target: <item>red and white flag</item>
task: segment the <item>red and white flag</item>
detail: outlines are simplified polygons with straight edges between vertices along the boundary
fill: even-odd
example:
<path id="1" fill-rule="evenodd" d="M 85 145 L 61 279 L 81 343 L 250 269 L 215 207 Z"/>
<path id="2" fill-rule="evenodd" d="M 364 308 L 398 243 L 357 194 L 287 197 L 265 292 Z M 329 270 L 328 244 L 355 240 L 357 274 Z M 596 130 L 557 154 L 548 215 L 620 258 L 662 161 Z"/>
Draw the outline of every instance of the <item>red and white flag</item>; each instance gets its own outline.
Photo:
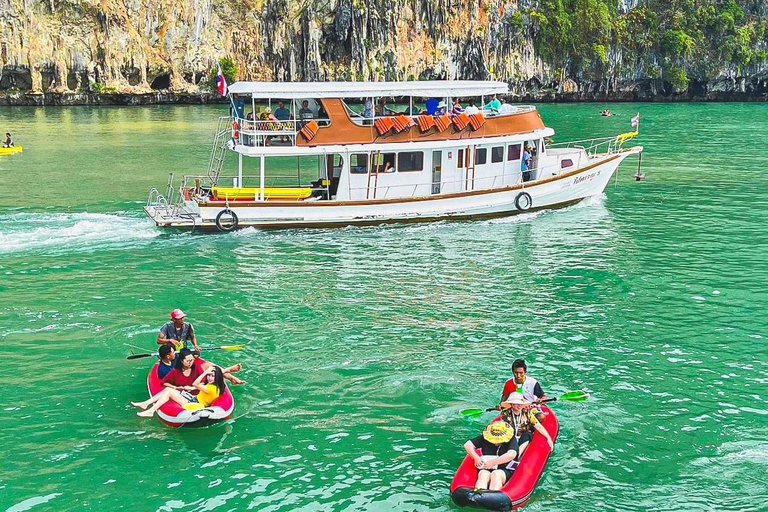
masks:
<path id="1" fill-rule="evenodd" d="M 221 69 L 220 65 L 218 65 L 218 73 L 216 77 L 216 84 L 218 92 L 224 97 L 227 93 L 227 84 L 225 78 Z"/>
<path id="2" fill-rule="evenodd" d="M 639 112 L 635 116 L 631 118 L 631 127 L 637 127 L 639 123 L 639 119 L 640 115 Z"/>

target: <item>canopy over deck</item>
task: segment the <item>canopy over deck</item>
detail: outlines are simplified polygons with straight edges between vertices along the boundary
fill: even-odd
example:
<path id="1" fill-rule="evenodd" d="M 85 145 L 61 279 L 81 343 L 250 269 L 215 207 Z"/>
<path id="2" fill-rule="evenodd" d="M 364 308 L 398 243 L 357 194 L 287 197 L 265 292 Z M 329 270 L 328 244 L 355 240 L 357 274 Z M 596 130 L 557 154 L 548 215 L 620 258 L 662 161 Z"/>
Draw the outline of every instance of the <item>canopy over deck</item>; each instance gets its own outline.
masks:
<path id="1" fill-rule="evenodd" d="M 401 82 L 236 82 L 229 87 L 229 93 L 247 95 L 257 98 L 307 99 L 312 98 L 348 98 L 413 96 L 420 97 L 456 97 L 485 96 L 508 93 L 508 84 L 500 81 L 405 81 Z"/>

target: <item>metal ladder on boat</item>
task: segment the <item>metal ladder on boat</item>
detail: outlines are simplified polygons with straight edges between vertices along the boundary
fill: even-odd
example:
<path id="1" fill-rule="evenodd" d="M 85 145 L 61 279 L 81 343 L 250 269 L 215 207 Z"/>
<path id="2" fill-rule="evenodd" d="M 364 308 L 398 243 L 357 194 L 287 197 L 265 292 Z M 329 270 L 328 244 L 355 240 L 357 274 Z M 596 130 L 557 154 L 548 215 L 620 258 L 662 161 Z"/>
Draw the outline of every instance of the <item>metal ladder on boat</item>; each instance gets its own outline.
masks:
<path id="1" fill-rule="evenodd" d="M 230 134 L 230 117 L 220 117 L 218 123 L 213 143 L 207 175 L 212 186 L 216 185 L 221 172 L 226 154 L 227 144 Z"/>

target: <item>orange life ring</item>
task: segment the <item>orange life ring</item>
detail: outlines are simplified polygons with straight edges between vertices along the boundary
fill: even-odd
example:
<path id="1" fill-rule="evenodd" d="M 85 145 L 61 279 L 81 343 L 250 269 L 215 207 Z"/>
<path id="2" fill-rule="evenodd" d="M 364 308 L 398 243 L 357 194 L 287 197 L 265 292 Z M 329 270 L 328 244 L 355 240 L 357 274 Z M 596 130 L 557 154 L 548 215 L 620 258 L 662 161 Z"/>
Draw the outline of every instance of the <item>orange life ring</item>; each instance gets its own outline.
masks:
<path id="1" fill-rule="evenodd" d="M 235 139 L 239 139 L 239 125 L 237 121 L 235 120 L 234 119 L 232 126 L 233 134 L 233 138 Z"/>

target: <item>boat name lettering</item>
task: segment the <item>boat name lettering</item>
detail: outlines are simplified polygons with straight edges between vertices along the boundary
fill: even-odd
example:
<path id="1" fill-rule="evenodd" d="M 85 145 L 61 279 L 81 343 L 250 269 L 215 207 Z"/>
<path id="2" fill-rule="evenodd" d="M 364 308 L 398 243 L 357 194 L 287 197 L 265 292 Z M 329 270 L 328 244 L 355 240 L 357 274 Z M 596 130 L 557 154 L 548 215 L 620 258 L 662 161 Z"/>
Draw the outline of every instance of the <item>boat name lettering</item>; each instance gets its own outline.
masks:
<path id="1" fill-rule="evenodd" d="M 590 180 L 597 176 L 600 172 L 593 172 L 593 173 L 575 178 L 573 182 L 574 185 L 578 184 L 585 181 Z"/>

